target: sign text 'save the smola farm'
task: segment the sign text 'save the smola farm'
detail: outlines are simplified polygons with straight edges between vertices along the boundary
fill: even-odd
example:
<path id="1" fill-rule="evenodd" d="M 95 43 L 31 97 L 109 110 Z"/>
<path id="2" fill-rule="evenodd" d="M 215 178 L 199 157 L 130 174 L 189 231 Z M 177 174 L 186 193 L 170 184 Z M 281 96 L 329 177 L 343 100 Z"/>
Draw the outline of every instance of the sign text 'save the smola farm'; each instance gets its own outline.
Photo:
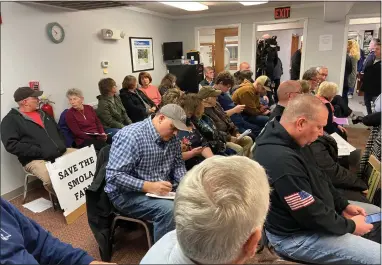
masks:
<path id="1" fill-rule="evenodd" d="M 64 216 L 66 217 L 80 207 L 86 202 L 85 191 L 91 184 L 94 177 L 96 166 L 96 154 L 93 146 L 85 147 L 76 151 L 59 158 L 53 163 L 47 162 L 46 165 L 51 178 L 52 183 L 61 207 L 64 211 Z"/>

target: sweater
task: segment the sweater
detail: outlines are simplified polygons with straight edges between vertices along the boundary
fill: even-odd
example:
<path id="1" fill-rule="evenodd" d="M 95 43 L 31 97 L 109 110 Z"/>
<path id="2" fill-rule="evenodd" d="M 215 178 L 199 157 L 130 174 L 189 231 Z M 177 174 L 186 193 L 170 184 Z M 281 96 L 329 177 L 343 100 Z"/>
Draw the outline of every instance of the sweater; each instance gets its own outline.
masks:
<path id="1" fill-rule="evenodd" d="M 140 87 L 139 89 L 146 94 L 146 96 L 152 100 L 155 104 L 157 106 L 159 106 L 161 102 L 161 95 L 157 87 L 151 84 L 146 88 Z"/>
<path id="2" fill-rule="evenodd" d="M 23 215 L 20 211 L 1 197 L 1 252 L 0 263 L 3 264 L 90 264 L 94 259 L 81 249 L 74 248 L 70 245 L 62 242 L 54 237 L 37 223 Z"/>
<path id="3" fill-rule="evenodd" d="M 233 102 L 237 105 L 245 105 L 245 108 L 243 112 L 245 114 L 253 116 L 261 115 L 260 104 L 260 98 L 259 94 L 255 91 L 255 89 L 253 85 L 250 81 L 246 80 L 244 80 L 244 81 L 234 93 L 233 92 L 232 98 Z"/>
<path id="4" fill-rule="evenodd" d="M 87 139 L 92 139 L 92 137 L 85 133 L 96 133 L 103 134 L 105 133 L 103 127 L 92 106 L 87 105 L 83 105 L 84 109 L 81 111 L 77 110 L 73 107 L 68 110 L 66 114 L 66 122 L 70 130 L 73 134 L 76 145 L 79 146 Z"/>

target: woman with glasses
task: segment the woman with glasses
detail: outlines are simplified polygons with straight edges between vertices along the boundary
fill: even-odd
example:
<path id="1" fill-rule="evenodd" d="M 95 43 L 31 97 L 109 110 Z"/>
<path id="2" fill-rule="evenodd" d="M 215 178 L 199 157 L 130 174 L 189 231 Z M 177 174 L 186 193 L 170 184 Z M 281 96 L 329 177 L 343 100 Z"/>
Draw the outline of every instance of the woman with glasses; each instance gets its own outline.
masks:
<path id="1" fill-rule="evenodd" d="M 132 122 L 128 116 L 119 96 L 117 94 L 117 89 L 116 82 L 111 78 L 105 78 L 100 80 L 98 84 L 100 93 L 101 95 L 97 96 L 98 101 L 97 114 L 103 125 L 106 133 L 112 137 L 121 129 L 125 126 L 131 124 Z"/>

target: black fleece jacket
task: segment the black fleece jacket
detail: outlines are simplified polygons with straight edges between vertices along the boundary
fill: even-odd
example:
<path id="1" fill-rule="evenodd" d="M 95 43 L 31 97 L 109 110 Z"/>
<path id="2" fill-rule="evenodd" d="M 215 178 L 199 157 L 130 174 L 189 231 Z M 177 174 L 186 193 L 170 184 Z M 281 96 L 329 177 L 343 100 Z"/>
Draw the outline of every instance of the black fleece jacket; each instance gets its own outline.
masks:
<path id="1" fill-rule="evenodd" d="M 41 160 L 52 161 L 66 152 L 66 147 L 64 139 L 60 132 L 56 122 L 48 115 L 42 111 L 38 110 L 44 124 L 44 127 L 41 126 L 15 108 L 13 108 L 3 119 L 1 123 L 1 139 L 6 150 L 10 153 L 17 156 L 20 162 L 24 166 L 34 160 Z"/>
<path id="2" fill-rule="evenodd" d="M 353 233 L 355 229 L 355 223 L 351 220 L 345 218 L 340 215 L 349 203 L 340 194 L 333 186 L 330 179 L 321 171 L 311 156 L 311 152 L 304 152 L 301 147 L 297 144 L 279 122 L 278 117 L 267 123 L 265 128 L 256 140 L 256 147 L 254 153 L 254 159 L 260 163 L 266 170 L 273 190 L 271 194 L 271 207 L 265 225 L 267 230 L 272 233 L 278 235 L 292 235 L 297 232 L 310 231 L 341 235 L 348 233 Z M 303 196 L 301 200 L 308 195 L 312 195 L 314 200 L 301 207 L 294 207 L 297 205 L 292 203 L 287 203 L 287 197 L 295 194 L 300 194 Z"/>

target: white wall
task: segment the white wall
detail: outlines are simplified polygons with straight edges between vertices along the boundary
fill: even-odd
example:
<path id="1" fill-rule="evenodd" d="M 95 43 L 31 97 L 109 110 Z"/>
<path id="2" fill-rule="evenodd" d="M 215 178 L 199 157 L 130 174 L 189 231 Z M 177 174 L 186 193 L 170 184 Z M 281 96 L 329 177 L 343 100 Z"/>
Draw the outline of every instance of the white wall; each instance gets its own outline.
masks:
<path id="1" fill-rule="evenodd" d="M 303 32 L 303 29 L 286 29 L 288 30 L 267 31 L 263 32 L 257 31 L 256 34 L 256 39 L 262 38 L 261 37 L 261 36 L 267 33 L 271 35 L 272 36 L 277 36 L 277 40 L 279 47 L 280 45 L 280 50 L 278 53 L 278 55 L 282 63 L 283 67 L 283 74 L 281 77 L 281 82 L 285 81 L 290 79 L 290 73 L 289 71 L 290 67 L 291 51 L 291 47 L 292 35 L 295 34 L 302 36 Z"/>
<path id="2" fill-rule="evenodd" d="M 131 64 L 129 42 L 129 36 L 138 37 L 152 37 L 154 45 L 154 69 L 151 73 L 154 84 L 159 84 L 166 71 L 164 63 L 163 65 L 161 43 L 171 39 L 172 29 L 170 20 L 127 10 L 123 8 L 73 12 L 64 11 L 51 7 L 40 6 L 21 3 L 1 2 L 1 13 L 3 20 L 1 27 L 1 74 L 4 93 L 1 97 L 1 119 L 5 116 L 9 109 L 16 106 L 13 100 L 13 93 L 17 87 L 28 85 L 28 80 L 40 80 L 41 88 L 55 103 L 54 108 L 56 119 L 67 105 L 65 94 L 66 90 L 75 86 L 83 90 L 86 102 L 95 102 L 99 93 L 97 83 L 102 77 L 113 77 L 119 86 L 126 75 L 131 74 Z M 23 175 L 17 158 L 7 153 L 1 144 L 1 191 L 2 195 L 23 185 Z M 46 24 L 52 22 L 59 22 L 65 30 L 66 38 L 61 44 L 55 44 L 49 41 L 46 32 Z M 103 28 L 114 28 L 123 30 L 126 34 L 125 39 L 117 42 L 109 42 L 99 39 L 98 32 Z M 103 74 L 100 64 L 104 60 L 109 60 L 110 64 L 108 75 Z"/>
<path id="3" fill-rule="evenodd" d="M 307 69 L 312 66 L 325 65 L 329 66 L 329 74 L 328 79 L 339 84 L 344 70 L 341 68 L 342 62 L 344 42 L 345 18 L 340 22 L 330 23 L 323 21 L 324 16 L 323 7 L 295 8 L 292 5 L 291 19 L 297 19 L 308 18 L 307 36 L 304 36 L 304 46 L 306 50 L 304 69 Z M 178 20 L 174 23 L 175 31 L 174 29 L 175 36 L 178 40 L 183 41 L 184 50 L 195 48 L 195 39 L 194 28 L 197 27 L 234 24 L 241 23 L 240 57 L 241 61 L 245 61 L 252 62 L 253 46 L 253 23 L 257 22 L 262 24 L 269 21 L 274 21 L 274 9 L 269 11 L 259 12 L 251 14 L 234 14 L 223 16 L 214 16 L 198 18 Z M 376 2 L 364 2 L 360 3 L 356 3 L 350 11 L 351 14 L 367 14 L 380 13 L 380 3 Z M 330 51 L 318 52 L 318 45 L 319 36 L 323 34 L 333 34 L 333 49 Z"/>

